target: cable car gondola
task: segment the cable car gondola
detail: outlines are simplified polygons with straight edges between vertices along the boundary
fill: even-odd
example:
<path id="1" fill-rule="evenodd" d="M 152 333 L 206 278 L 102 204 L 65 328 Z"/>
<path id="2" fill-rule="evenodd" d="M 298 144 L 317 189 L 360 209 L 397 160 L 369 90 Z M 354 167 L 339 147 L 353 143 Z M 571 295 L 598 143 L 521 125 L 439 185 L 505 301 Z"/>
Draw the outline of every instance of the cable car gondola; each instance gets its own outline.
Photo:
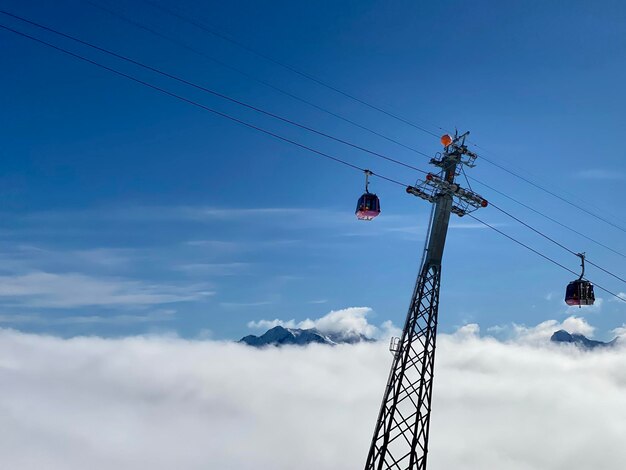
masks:
<path id="1" fill-rule="evenodd" d="M 579 278 L 569 283 L 566 289 L 565 300 L 566 304 L 570 306 L 583 306 L 593 305 L 595 300 L 593 285 L 590 281 L 583 279 L 585 266 L 584 267 L 585 253 L 578 253 L 577 255 L 581 258 L 582 273 Z"/>
<path id="2" fill-rule="evenodd" d="M 370 221 L 379 215 L 381 211 L 379 198 L 374 194 L 370 193 L 368 189 L 369 183 L 368 177 L 373 174 L 370 170 L 365 170 L 365 193 L 359 198 L 355 212 L 356 215 L 359 220 L 363 220 Z"/>

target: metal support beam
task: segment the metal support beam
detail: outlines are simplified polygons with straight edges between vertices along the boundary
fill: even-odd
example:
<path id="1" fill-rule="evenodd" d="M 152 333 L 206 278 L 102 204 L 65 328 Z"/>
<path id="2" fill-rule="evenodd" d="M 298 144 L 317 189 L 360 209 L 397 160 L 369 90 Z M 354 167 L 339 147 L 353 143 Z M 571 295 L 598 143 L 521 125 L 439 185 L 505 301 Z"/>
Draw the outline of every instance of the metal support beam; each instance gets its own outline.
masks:
<path id="1" fill-rule="evenodd" d="M 419 277 L 415 292 L 400 342 L 394 359 L 377 422 L 365 469 L 372 470 L 393 469 L 398 470 L 415 469 L 424 470 L 426 466 L 436 340 L 438 306 L 441 266 L 425 264 Z"/>
<path id="2" fill-rule="evenodd" d="M 365 470 L 425 470 L 427 461 L 438 315 L 441 265 L 451 212 L 461 216 L 467 211 L 454 205 L 455 198 L 468 209 L 472 205 L 476 208 L 486 206 L 486 201 L 470 191 L 460 189 L 454 181 L 459 165 L 473 165 L 476 155 L 468 151 L 464 144 L 466 134 L 451 139 L 441 160 L 432 160 L 441 170 L 441 176 L 430 178 L 420 185 L 407 187 L 407 192 L 435 204 L 435 209 L 427 240 L 424 259 L 416 283 L 401 338 L 391 343 L 394 356 L 366 463 Z"/>

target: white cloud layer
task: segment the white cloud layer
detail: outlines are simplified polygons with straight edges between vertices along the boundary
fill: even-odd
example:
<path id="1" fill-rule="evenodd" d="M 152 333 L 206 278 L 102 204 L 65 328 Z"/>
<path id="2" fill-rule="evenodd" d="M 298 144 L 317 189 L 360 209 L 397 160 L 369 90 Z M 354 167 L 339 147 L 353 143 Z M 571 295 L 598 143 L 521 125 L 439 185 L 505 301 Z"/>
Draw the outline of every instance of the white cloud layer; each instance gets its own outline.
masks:
<path id="1" fill-rule="evenodd" d="M 363 467 L 391 359 L 386 343 L 372 343 L 353 346 L 255 349 L 229 343 L 158 337 L 136 337 L 121 339 L 79 338 L 67 340 L 0 330 L 0 468 L 57 470 L 216 469 L 241 470 L 331 470 Z M 515 341 L 503 342 L 477 336 L 478 328 L 470 324 L 454 335 L 441 335 L 439 341 L 428 470 L 462 468 L 466 470 L 556 470 L 591 468 L 601 470 L 626 469 L 626 349 L 583 352 L 573 347 Z"/>

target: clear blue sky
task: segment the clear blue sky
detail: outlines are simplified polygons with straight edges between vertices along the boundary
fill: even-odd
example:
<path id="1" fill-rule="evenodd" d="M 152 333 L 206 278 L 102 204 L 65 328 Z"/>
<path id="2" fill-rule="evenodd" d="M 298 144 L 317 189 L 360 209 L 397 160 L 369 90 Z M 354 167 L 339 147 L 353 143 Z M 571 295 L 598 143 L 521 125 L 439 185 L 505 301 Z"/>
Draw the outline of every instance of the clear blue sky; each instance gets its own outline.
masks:
<path id="1" fill-rule="evenodd" d="M 0 177 L 0 318 L 2 326 L 65 335 L 87 334 L 114 335 L 170 331 L 190 337 L 236 338 L 248 333 L 249 320 L 318 317 L 333 309 L 365 305 L 375 310 L 374 324 L 389 320 L 402 325 L 417 270 L 429 207 L 392 184 L 374 178 L 372 188 L 381 198 L 383 214 L 370 224 L 357 221 L 352 211 L 363 186 L 363 175 L 5 31 L 0 31 L 2 147 Z M 484 155 L 580 203 L 591 205 L 626 226 L 623 135 L 626 73 L 626 6 L 621 2 L 544 2 L 288 1 L 162 2 L 266 54 L 437 132 L 441 128 L 470 130 Z M 571 275 L 467 219 L 453 219 L 444 261 L 440 324 L 444 332 L 471 321 L 484 328 L 511 323 L 535 324 L 543 320 L 584 313 L 602 336 L 626 322 L 626 307 L 600 291 L 601 307 L 578 312 L 565 309 L 561 296 Z M 428 159 L 320 112 L 81 1 L 26 2 L 6 0 L 2 8 L 427 170 Z M 437 139 L 354 102 L 158 10 L 148 2 L 96 1 L 243 71 L 432 155 L 441 149 Z M 378 172 L 412 184 L 419 174 L 256 114 L 0 15 L 0 22 L 72 50 L 203 103 Z M 626 234 L 575 210 L 480 160 L 470 173 L 624 253 Z M 625 260 L 476 185 L 480 193 L 624 278 Z M 577 271 L 577 259 L 488 208 L 478 215 Z M 589 278 L 618 292 L 626 292 L 626 285 L 590 268 Z"/>

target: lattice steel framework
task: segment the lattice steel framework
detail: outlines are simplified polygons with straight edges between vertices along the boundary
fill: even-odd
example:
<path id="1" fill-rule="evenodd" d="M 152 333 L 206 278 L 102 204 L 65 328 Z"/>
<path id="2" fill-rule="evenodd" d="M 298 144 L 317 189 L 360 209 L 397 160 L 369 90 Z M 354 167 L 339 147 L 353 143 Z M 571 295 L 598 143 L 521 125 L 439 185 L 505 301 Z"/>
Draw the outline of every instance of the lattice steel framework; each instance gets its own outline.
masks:
<path id="1" fill-rule="evenodd" d="M 392 339 L 391 349 L 394 354 L 392 365 L 366 463 L 365 470 L 426 470 L 434 369 L 442 256 L 451 212 L 463 217 L 468 211 L 487 206 L 487 201 L 471 191 L 459 187 L 454 181 L 459 172 L 460 165 L 473 166 L 476 155 L 468 151 L 464 143 L 467 133 L 449 140 L 442 158 L 430 161 L 441 168 L 441 176 L 431 175 L 421 184 L 407 188 L 407 192 L 435 204 L 422 264 L 417 280 L 401 338 Z"/>
<path id="2" fill-rule="evenodd" d="M 395 356 L 378 420 L 374 440 L 370 449 L 366 469 L 425 469 L 426 462 L 435 352 L 440 274 L 440 266 L 424 266 L 416 287 L 416 294 L 413 299 L 402 337 L 395 349 Z"/>

